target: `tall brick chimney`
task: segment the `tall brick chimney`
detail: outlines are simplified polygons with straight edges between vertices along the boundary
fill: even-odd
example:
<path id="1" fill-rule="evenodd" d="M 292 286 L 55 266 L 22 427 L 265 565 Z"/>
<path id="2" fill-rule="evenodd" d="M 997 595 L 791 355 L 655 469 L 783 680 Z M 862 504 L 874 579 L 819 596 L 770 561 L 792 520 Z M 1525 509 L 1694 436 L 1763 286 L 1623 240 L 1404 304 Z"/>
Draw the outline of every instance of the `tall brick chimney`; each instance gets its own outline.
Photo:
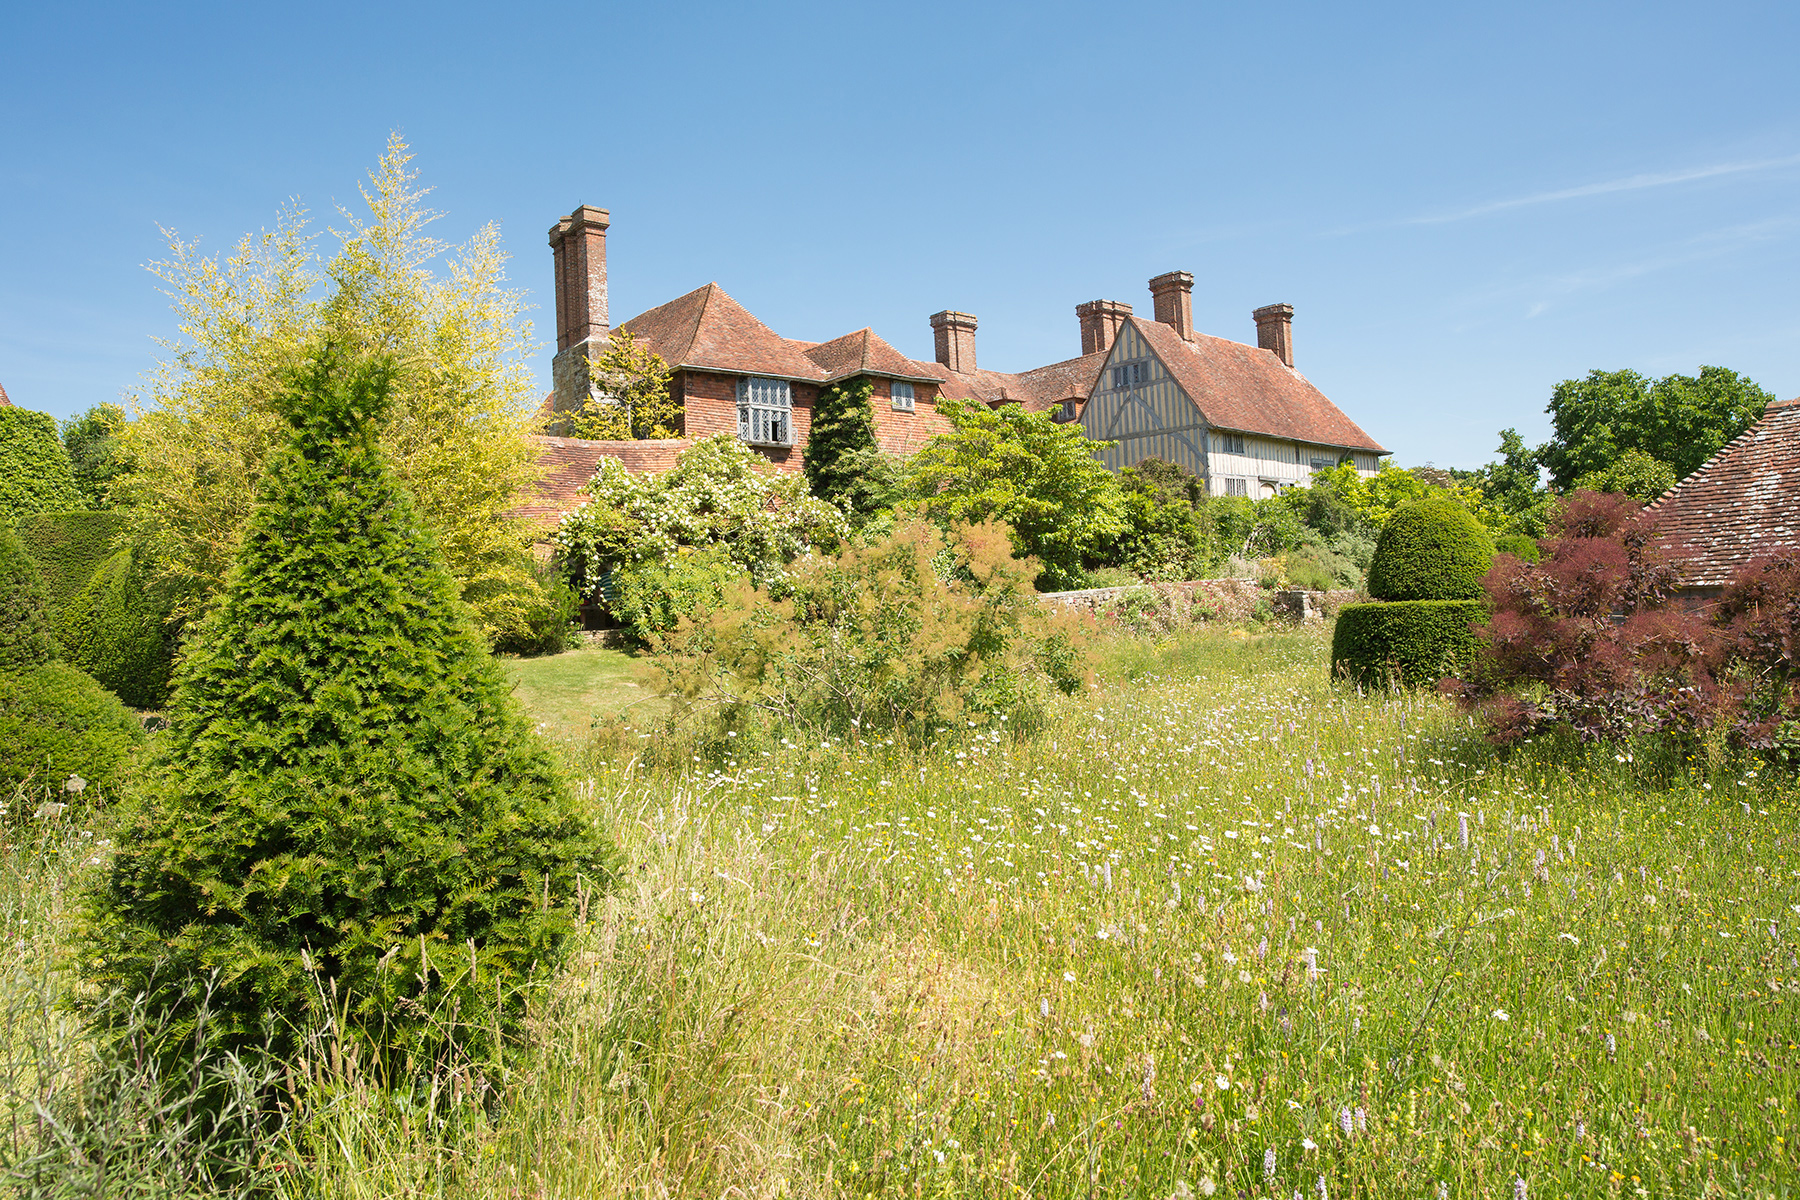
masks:
<path id="1" fill-rule="evenodd" d="M 1148 286 L 1152 294 L 1155 321 L 1171 326 L 1183 340 L 1193 340 L 1192 299 L 1193 275 L 1185 271 L 1171 271 L 1150 279 Z"/>
<path id="2" fill-rule="evenodd" d="M 978 319 L 971 314 L 947 310 L 934 314 L 929 318 L 934 332 L 935 359 L 938 363 L 960 373 L 973 373 L 976 369 L 976 351 L 975 334 Z"/>
<path id="3" fill-rule="evenodd" d="M 589 394 L 588 361 L 599 353 L 609 334 L 605 240 L 610 221 L 608 211 L 584 205 L 557 222 L 548 233 L 554 259 L 557 351 L 552 363 L 553 407 L 560 411 L 579 408 Z"/>
<path id="4" fill-rule="evenodd" d="M 1273 352 L 1291 369 L 1294 365 L 1292 330 L 1293 306 L 1286 304 L 1276 304 L 1254 309 L 1253 316 L 1256 323 L 1259 347 Z"/>
<path id="5" fill-rule="evenodd" d="M 1110 348 L 1125 320 L 1133 314 L 1132 306 L 1121 302 L 1105 300 L 1095 300 L 1077 306 L 1076 311 L 1080 325 L 1083 355 L 1104 351 Z"/>

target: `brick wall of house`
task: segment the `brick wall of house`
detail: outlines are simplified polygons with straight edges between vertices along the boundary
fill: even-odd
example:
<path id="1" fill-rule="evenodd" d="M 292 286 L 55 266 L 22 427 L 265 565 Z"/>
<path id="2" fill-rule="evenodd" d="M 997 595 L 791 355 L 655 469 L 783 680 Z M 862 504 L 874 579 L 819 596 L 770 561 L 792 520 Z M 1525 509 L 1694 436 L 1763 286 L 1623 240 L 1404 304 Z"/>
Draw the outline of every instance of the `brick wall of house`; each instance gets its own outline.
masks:
<path id="1" fill-rule="evenodd" d="M 690 439 L 698 439 L 717 433 L 737 433 L 737 376 L 684 370 L 671 381 L 671 393 L 682 401 L 684 414 L 683 434 Z M 794 381 L 791 386 L 794 446 L 785 448 L 762 446 L 754 447 L 783 471 L 802 470 L 802 453 L 810 427 L 811 412 L 820 390 L 814 385 Z"/>
<path id="2" fill-rule="evenodd" d="M 916 452 L 931 435 L 951 429 L 949 423 L 935 411 L 940 391 L 935 384 L 915 383 L 915 412 L 895 411 L 892 406 L 891 380 L 876 378 L 873 402 L 878 447 L 885 453 L 906 457 Z"/>

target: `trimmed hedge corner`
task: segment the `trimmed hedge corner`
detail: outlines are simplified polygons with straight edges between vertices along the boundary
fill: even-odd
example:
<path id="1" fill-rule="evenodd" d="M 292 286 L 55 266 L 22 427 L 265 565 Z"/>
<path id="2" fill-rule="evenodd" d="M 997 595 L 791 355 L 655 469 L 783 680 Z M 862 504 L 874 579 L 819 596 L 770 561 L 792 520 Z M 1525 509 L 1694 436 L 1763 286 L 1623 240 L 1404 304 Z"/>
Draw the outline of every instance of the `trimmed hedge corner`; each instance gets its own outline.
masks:
<path id="1" fill-rule="evenodd" d="M 1416 600 L 1347 605 L 1338 616 L 1331 652 L 1332 672 L 1362 686 L 1428 687 L 1471 660 L 1479 644 L 1471 623 L 1487 618 L 1486 602 L 1478 600 Z"/>
<path id="2" fill-rule="evenodd" d="M 112 552 L 115 540 L 123 529 L 124 515 L 115 511 L 68 511 L 36 514 L 19 519 L 16 527 L 19 538 L 43 574 L 48 603 L 53 610 L 58 610 L 80 593 Z"/>
<path id="3" fill-rule="evenodd" d="M 57 635 L 70 660 L 135 708 L 158 708 L 167 700 L 172 664 L 172 645 L 167 631 L 168 613 L 150 592 L 130 550 L 121 549 L 108 556 L 80 593 L 60 610 Z"/>
<path id="4" fill-rule="evenodd" d="M 1483 596 L 1482 581 L 1495 554 L 1491 536 L 1461 503 L 1447 496 L 1434 496 L 1413 502 L 1395 511 L 1382 531 L 1367 578 L 1367 588 L 1372 598 L 1391 601 L 1476 600 Z"/>

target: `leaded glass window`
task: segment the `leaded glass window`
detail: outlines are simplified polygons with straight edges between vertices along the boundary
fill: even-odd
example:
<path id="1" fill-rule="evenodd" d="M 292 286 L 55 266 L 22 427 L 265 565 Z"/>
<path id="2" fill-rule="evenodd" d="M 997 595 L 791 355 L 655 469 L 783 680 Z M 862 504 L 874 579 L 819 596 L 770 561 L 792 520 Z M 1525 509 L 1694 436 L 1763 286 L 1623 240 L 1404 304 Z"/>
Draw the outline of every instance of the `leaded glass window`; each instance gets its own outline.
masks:
<path id="1" fill-rule="evenodd" d="M 791 386 L 788 381 L 761 377 L 751 377 L 738 379 L 737 394 L 739 437 L 748 444 L 792 445 L 792 407 Z"/>
<path id="2" fill-rule="evenodd" d="M 894 381 L 891 385 L 892 408 L 897 411 L 903 411 L 910 412 L 915 410 L 915 392 L 914 385 L 908 382 Z"/>

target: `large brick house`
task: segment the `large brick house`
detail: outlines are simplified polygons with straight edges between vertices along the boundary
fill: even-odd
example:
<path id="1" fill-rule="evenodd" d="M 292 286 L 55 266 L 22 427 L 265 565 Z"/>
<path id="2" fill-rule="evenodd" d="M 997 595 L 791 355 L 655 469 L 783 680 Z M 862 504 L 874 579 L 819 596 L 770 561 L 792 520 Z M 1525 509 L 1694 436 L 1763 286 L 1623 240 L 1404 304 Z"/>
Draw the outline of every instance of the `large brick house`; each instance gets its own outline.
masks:
<path id="1" fill-rule="evenodd" d="M 548 436 L 541 441 L 547 477 L 526 513 L 546 521 L 579 503 L 579 490 L 602 455 L 618 457 L 633 469 L 660 470 L 695 438 L 734 432 L 784 470 L 799 470 L 814 405 L 822 389 L 861 376 L 873 381 L 878 443 L 888 453 L 907 455 L 948 424 L 935 411 L 942 397 L 972 398 L 991 405 L 1014 403 L 1081 424 L 1092 438 L 1118 442 L 1100 456 L 1115 471 L 1153 455 L 1179 463 L 1206 480 L 1212 493 L 1256 496 L 1308 482 L 1312 469 L 1349 459 L 1371 474 L 1384 450 L 1293 368 L 1291 306 L 1278 305 L 1256 310 L 1257 347 L 1192 332 L 1190 274 L 1172 271 L 1151 281 L 1155 319 L 1146 321 L 1120 301 L 1095 301 L 1077 306 L 1081 355 L 1019 373 L 986 370 L 977 364 L 975 315 L 947 310 L 931 315 L 935 361 L 910 360 L 867 327 L 821 343 L 782 337 L 713 282 L 623 322 L 642 344 L 672 367 L 671 393 L 683 406 L 682 439 L 661 443 L 588 442 Z M 583 205 L 549 231 L 555 266 L 557 339 L 550 404 L 558 412 L 578 408 L 588 394 L 587 364 L 610 336 L 605 247 L 610 215 Z"/>

